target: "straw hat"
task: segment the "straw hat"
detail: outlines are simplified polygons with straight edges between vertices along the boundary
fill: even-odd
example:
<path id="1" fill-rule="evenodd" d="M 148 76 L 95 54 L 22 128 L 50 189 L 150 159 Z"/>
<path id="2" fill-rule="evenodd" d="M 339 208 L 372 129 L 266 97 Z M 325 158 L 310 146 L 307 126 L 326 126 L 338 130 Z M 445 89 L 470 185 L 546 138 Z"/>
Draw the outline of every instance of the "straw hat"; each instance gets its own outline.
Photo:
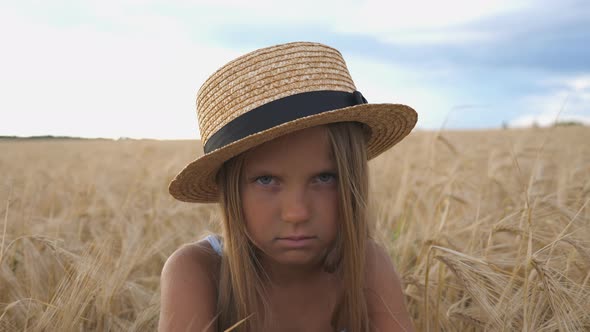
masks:
<path id="1" fill-rule="evenodd" d="M 292 132 L 314 126 L 331 123 L 353 121 L 363 123 L 369 128 L 368 149 L 368 159 L 373 158 L 397 143 L 410 133 L 417 120 L 417 113 L 410 107 L 398 104 L 369 104 L 355 86 L 340 51 L 322 44 L 307 42 L 294 42 L 256 50 L 231 61 L 211 75 L 197 93 L 197 113 L 204 154 L 184 168 L 169 185 L 169 193 L 177 199 L 188 202 L 218 202 L 218 190 L 215 177 L 221 165 L 233 157 L 267 141 Z"/>

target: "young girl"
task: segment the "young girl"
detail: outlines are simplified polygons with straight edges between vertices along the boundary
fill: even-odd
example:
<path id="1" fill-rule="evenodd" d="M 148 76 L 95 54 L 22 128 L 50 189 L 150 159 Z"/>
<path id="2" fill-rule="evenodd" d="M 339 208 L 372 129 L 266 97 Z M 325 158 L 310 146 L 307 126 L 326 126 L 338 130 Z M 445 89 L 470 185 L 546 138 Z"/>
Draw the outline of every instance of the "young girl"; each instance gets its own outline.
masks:
<path id="1" fill-rule="evenodd" d="M 412 331 L 413 327 L 405 305 L 400 281 L 386 252 L 370 238 L 367 216 L 368 184 L 367 161 L 391 147 L 409 134 L 417 120 L 416 112 L 409 107 L 397 104 L 369 104 L 355 87 L 342 56 L 337 50 L 318 43 L 296 42 L 260 49 L 233 60 L 209 77 L 198 92 L 197 109 L 204 154 L 179 173 L 169 186 L 170 193 L 177 199 L 188 202 L 218 202 L 223 212 L 223 233 L 180 248 L 166 261 L 161 278 L 161 296 L 160 331 L 346 331 Z"/>

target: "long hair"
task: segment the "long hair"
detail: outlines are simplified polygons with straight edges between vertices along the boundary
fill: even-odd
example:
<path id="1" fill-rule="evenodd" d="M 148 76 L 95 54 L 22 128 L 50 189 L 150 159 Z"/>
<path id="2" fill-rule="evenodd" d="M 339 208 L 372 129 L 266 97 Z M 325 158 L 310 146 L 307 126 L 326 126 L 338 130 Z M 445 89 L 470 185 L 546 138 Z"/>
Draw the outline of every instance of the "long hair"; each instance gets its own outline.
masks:
<path id="1" fill-rule="evenodd" d="M 369 324 L 366 300 L 363 289 L 365 272 L 364 267 L 365 250 L 369 231 L 367 220 L 368 182 L 368 173 L 366 143 L 366 134 L 360 123 L 344 122 L 327 125 L 331 148 L 337 166 L 339 198 L 339 212 L 340 222 L 335 243 L 324 259 L 324 270 L 337 274 L 342 278 L 344 293 L 332 316 L 332 325 L 334 329 L 344 323 L 349 331 L 368 331 Z M 218 331 L 223 331 L 239 323 L 232 331 L 248 332 L 261 330 L 269 316 L 270 309 L 265 290 L 265 282 L 267 277 L 258 260 L 258 250 L 248 238 L 242 211 L 240 192 L 240 183 L 244 159 L 244 153 L 233 158 L 224 164 L 217 175 L 217 180 L 220 191 L 220 203 L 223 219 L 222 233 L 224 254 L 221 261 L 217 308 L 218 316 Z"/>

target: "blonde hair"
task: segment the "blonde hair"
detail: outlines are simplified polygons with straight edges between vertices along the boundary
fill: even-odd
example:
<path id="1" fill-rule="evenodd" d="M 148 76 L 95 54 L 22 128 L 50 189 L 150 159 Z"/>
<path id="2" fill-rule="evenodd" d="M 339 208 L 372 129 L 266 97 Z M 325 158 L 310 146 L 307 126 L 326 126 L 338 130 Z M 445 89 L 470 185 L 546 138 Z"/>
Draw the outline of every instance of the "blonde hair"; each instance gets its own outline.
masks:
<path id="1" fill-rule="evenodd" d="M 339 189 L 339 214 L 342 220 L 334 246 L 326 256 L 323 269 L 331 273 L 337 273 L 341 276 L 344 286 L 344 293 L 332 316 L 332 325 L 334 329 L 344 323 L 349 331 L 368 331 L 369 324 L 366 300 L 363 290 L 365 270 L 364 265 L 366 242 L 369 236 L 369 229 L 367 221 L 368 175 L 365 129 L 358 123 L 348 122 L 326 125 L 334 158 L 337 166 Z M 262 329 L 270 311 L 264 285 L 267 277 L 258 260 L 258 250 L 248 238 L 241 207 L 240 182 L 245 154 L 241 154 L 226 162 L 217 175 L 217 180 L 220 191 L 220 204 L 223 216 L 223 225 L 222 229 L 224 252 L 221 263 L 217 308 L 218 314 L 218 331 L 222 331 L 245 319 L 234 331 L 257 331 Z"/>

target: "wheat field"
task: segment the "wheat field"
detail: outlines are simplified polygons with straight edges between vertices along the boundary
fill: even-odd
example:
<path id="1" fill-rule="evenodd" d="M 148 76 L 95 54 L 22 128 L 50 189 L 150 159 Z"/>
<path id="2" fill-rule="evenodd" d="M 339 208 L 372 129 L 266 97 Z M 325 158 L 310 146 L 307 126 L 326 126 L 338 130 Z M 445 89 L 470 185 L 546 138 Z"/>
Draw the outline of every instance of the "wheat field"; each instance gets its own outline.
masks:
<path id="1" fill-rule="evenodd" d="M 406 300 L 418 331 L 590 331 L 590 128 L 573 126 L 538 129 L 460 132 L 415 132 L 396 147 L 371 162 L 371 214 L 375 238 L 386 246 L 404 283 Z M 199 154 L 200 147 L 196 141 L 8 140 L 0 142 L 0 331 L 149 331 L 157 328 L 159 308 L 159 274 L 166 257 L 183 243 L 195 241 L 208 232 L 218 232 L 218 213 L 216 205 L 179 203 L 169 196 L 166 187 L 177 171 Z"/>

